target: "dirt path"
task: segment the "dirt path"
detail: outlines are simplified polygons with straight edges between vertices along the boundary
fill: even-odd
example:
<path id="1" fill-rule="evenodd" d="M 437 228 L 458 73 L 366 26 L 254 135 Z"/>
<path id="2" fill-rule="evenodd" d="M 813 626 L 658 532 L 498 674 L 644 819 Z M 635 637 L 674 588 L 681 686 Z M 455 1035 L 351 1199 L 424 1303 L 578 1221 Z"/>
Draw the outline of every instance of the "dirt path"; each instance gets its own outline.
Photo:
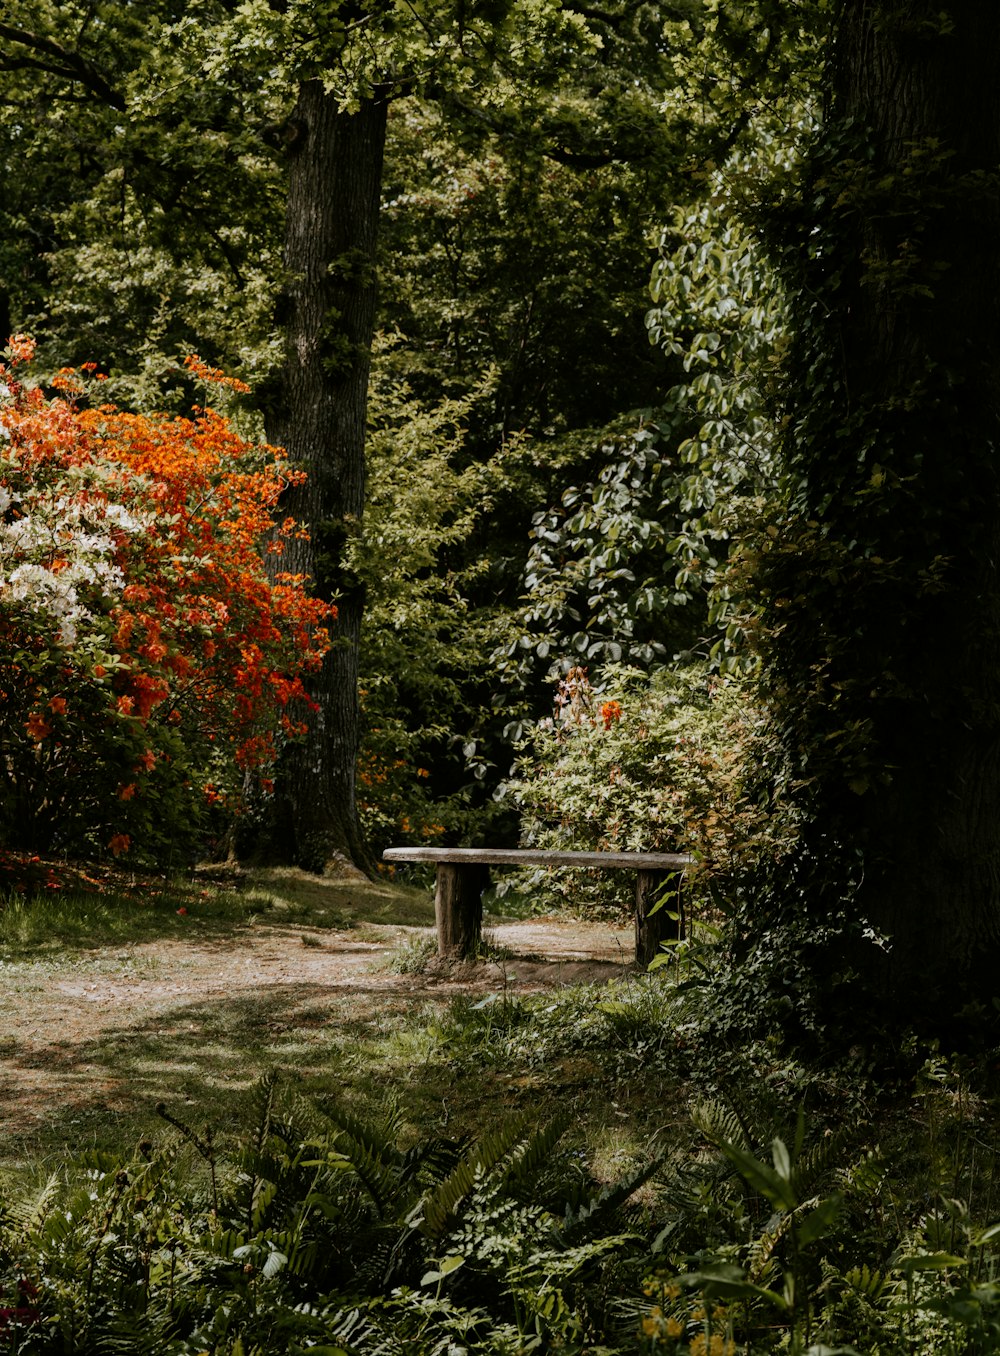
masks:
<path id="1" fill-rule="evenodd" d="M 0 1058 L 3 1068 L 0 1131 L 20 1135 L 53 1116 L 53 1108 L 104 1105 L 113 1112 L 146 1091 L 138 1058 L 127 1068 L 114 1058 L 134 1046 L 173 1038 L 174 1047 L 194 1046 L 206 1036 L 206 1013 L 222 1009 L 252 1012 L 268 1031 L 299 1041 L 326 1026 L 363 1021 L 463 993 L 532 992 L 574 983 L 607 981 L 631 959 L 631 938 L 608 927 L 553 919 L 493 925 L 489 939 L 505 959 L 472 966 L 402 975 L 389 968 L 393 952 L 426 932 L 394 926 L 365 926 L 362 941 L 356 933 L 264 925 L 243 928 L 224 940 L 187 937 L 0 967 Z"/>

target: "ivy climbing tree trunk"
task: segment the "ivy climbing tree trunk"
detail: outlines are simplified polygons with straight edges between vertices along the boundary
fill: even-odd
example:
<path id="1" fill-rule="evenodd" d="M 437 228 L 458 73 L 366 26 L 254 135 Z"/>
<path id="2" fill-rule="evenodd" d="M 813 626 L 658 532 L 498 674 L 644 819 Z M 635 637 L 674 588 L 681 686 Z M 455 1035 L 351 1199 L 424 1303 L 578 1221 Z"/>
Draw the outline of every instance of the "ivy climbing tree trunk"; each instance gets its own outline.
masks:
<path id="1" fill-rule="evenodd" d="M 828 114 L 806 171 L 802 211 L 779 251 L 798 315 L 785 430 L 789 493 L 788 520 L 759 543 L 765 682 L 784 758 L 784 780 L 803 822 L 799 847 L 758 901 L 763 912 L 781 903 L 784 922 L 828 939 L 813 971 L 856 1000 L 858 976 L 895 1018 L 949 1017 L 970 1001 L 996 994 L 995 965 L 1000 936 L 1000 87 L 1000 9 L 993 0 L 841 0 L 828 70 Z"/>
<path id="2" fill-rule="evenodd" d="M 305 484 L 287 491 L 287 510 L 310 526 L 310 537 L 275 562 L 275 568 L 311 576 L 321 597 L 337 602 L 338 618 L 332 629 L 333 646 L 309 693 L 316 706 L 307 716 L 308 736 L 285 751 L 276 780 L 273 842 L 266 851 L 310 870 L 321 870 L 339 857 L 364 867 L 367 861 L 356 810 L 355 777 L 359 736 L 358 649 L 364 602 L 364 588 L 345 562 L 345 549 L 361 526 L 365 489 L 365 442 L 368 377 L 375 311 L 377 230 L 387 105 L 376 97 L 363 102 L 357 112 L 345 112 L 319 80 L 302 83 L 294 113 L 285 128 L 289 167 L 284 263 L 286 276 L 279 317 L 285 328 L 285 355 L 280 391 L 268 418 L 268 434 L 308 476 Z"/>

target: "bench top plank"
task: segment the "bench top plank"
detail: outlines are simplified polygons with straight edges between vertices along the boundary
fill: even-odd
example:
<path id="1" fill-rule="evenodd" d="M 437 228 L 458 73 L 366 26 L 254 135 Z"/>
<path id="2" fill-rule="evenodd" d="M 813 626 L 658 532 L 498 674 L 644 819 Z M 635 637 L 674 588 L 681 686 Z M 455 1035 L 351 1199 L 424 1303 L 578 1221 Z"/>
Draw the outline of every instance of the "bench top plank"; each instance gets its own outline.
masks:
<path id="1" fill-rule="evenodd" d="M 529 849 L 423 847 L 386 848 L 383 859 L 390 862 L 425 862 L 456 865 L 477 864 L 515 867 L 528 865 L 588 868 L 622 868 L 638 870 L 683 870 L 692 863 L 692 858 L 685 854 L 654 852 L 590 851 L 569 851 Z"/>

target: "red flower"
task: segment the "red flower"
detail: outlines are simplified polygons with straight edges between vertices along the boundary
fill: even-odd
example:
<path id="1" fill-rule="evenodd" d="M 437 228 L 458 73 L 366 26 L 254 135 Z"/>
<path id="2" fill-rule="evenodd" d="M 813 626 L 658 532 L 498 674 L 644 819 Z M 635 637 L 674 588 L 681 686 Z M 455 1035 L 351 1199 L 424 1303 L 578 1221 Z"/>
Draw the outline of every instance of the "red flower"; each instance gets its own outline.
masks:
<path id="1" fill-rule="evenodd" d="M 41 712 L 32 712 L 25 723 L 25 728 L 32 739 L 39 742 L 51 734 L 52 726 Z"/>

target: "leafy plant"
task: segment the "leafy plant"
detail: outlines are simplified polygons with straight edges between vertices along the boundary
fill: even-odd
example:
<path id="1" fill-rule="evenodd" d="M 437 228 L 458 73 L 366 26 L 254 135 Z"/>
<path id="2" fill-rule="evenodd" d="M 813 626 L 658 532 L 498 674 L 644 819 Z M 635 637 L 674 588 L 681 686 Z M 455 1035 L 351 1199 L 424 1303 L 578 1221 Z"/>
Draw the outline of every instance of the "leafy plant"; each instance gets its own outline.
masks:
<path id="1" fill-rule="evenodd" d="M 758 855 L 771 850 L 785 828 L 779 819 L 766 820 L 742 796 L 743 764 L 754 744 L 756 716 L 748 689 L 737 676 L 720 677 L 693 666 L 675 673 L 661 672 L 649 678 L 637 671 L 617 668 L 607 671 L 599 688 L 592 687 L 584 669 L 573 669 L 558 685 L 554 718 L 539 723 L 522 745 L 518 763 L 501 792 L 520 813 L 522 846 L 553 848 L 685 852 L 694 856 L 697 866 L 682 886 L 688 898 L 719 899 L 723 892 L 712 885 L 747 870 Z M 605 872 L 582 884 L 581 879 L 540 869 L 513 882 L 519 892 L 543 891 L 547 899 L 557 897 L 577 908 L 614 904 L 630 908 L 629 882 Z"/>
<path id="2" fill-rule="evenodd" d="M 478 1350 L 489 1350 L 493 1331 L 534 1345 L 583 1332 L 574 1287 L 606 1258 L 638 1244 L 614 1228 L 627 1197 L 657 1168 L 654 1161 L 619 1184 L 559 1203 L 557 1173 L 541 1198 L 537 1190 L 556 1154 L 565 1119 L 535 1130 L 525 1116 L 508 1119 L 473 1143 L 433 1136 L 400 1148 L 398 1118 L 391 1110 L 382 1121 L 361 1120 L 339 1105 L 313 1106 L 268 1076 L 258 1088 L 253 1122 L 232 1151 L 161 1107 L 180 1142 L 160 1148 L 145 1140 L 132 1155 L 84 1154 L 68 1174 L 8 1208 L 0 1223 L 0 1286 L 24 1299 L 7 1318 L 20 1352 L 127 1351 L 183 1356 L 193 1353 L 330 1351 L 374 1353 L 408 1333 L 419 1333 L 428 1352 L 463 1331 Z M 203 1168 L 196 1174 L 180 1147 L 186 1144 Z"/>
<path id="3" fill-rule="evenodd" d="M 32 343 L 22 337 L 8 351 L 0 388 L 0 680 L 3 691 L 0 827 L 8 844 L 37 851 L 171 856 L 195 843 L 218 814 L 237 805 L 246 775 L 266 783 L 279 741 L 297 736 L 304 694 L 301 678 L 323 659 L 330 608 L 307 595 L 301 578 L 266 574 L 260 548 L 279 556 L 299 526 L 276 516 L 282 488 L 297 477 L 274 450 L 247 444 L 211 409 L 187 420 L 144 418 L 98 404 L 99 377 L 65 371 L 57 381 L 64 394 L 50 399 L 14 374 L 31 357 Z M 192 369 L 207 382 L 229 381 L 192 359 Z"/>
<path id="4" fill-rule="evenodd" d="M 654 1246 L 678 1265 L 651 1272 L 645 1293 L 657 1302 L 643 1311 L 639 1327 L 651 1350 L 681 1351 L 837 1353 L 946 1353 L 995 1351 L 1000 1343 L 1000 1292 L 992 1247 L 1000 1226 L 973 1226 L 967 1202 L 938 1198 L 931 1213 L 902 1220 L 889 1159 L 876 1147 L 859 1150 L 848 1130 L 810 1140 L 801 1108 L 790 1136 L 770 1132 L 736 1105 L 715 1101 L 698 1104 L 691 1115 L 697 1128 L 722 1156 L 685 1167 L 665 1193 L 677 1212 L 660 1233 Z M 927 1147 L 935 1156 L 933 1123 L 926 1123 Z M 685 1253 L 677 1246 L 698 1236 L 702 1245 Z M 950 1172 L 963 1171 L 953 1159 Z"/>

